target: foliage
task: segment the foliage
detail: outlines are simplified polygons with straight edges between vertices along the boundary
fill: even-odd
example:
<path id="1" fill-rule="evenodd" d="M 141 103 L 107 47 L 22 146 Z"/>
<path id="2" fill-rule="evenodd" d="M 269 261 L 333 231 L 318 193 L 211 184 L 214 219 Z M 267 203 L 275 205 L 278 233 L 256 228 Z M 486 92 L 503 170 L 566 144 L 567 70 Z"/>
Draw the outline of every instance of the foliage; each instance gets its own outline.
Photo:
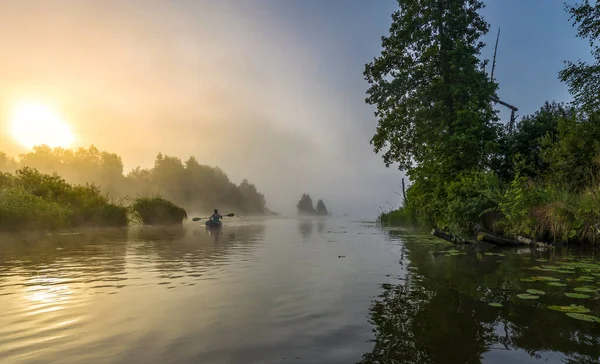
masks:
<path id="1" fill-rule="evenodd" d="M 312 199 L 309 194 L 303 193 L 301 197 L 301 198 L 297 204 L 297 209 L 299 214 L 315 214 L 316 210 L 314 209 Z"/>
<path id="2" fill-rule="evenodd" d="M 469 233 L 476 224 L 500 234 L 561 242 L 597 243 L 600 233 L 600 103 L 597 90 L 600 80 L 600 49 L 596 41 L 600 35 L 600 5 L 586 2 L 566 7 L 579 31 L 577 36 L 590 39 L 595 60 L 595 64 L 569 63 L 558 77 L 568 85 L 576 100 L 572 106 L 548 101 L 535 113 L 523 117 L 512 133 L 501 132 L 489 102 L 495 98 L 496 85 L 480 70 L 485 63 L 478 59 L 482 44 L 477 41 L 487 30 L 487 25 L 477 12 L 484 6 L 480 1 L 458 0 L 441 12 L 442 0 L 400 0 L 400 9 L 393 14 L 390 34 L 383 38 L 383 50 L 380 56 L 366 66 L 365 75 L 370 84 L 367 103 L 377 106 L 378 129 L 372 140 L 377 153 L 384 151 L 383 159 L 387 166 L 396 163 L 408 172 L 412 182 L 403 205 L 397 210 L 381 214 L 380 221 L 387 224 L 405 224 L 426 227 L 448 228 L 456 232 Z"/>
<path id="3" fill-rule="evenodd" d="M 12 173 L 13 172 L 17 169 L 18 165 L 18 164 L 14 159 L 3 152 L 0 151 L 0 172 L 8 172 Z"/>
<path id="4" fill-rule="evenodd" d="M 319 199 L 316 206 L 316 214 L 318 215 L 325 216 L 329 215 L 329 213 L 323 201 L 324 200 Z"/>
<path id="5" fill-rule="evenodd" d="M 125 226 L 128 222 L 126 208 L 112 202 L 95 185 L 71 185 L 56 174 L 52 175 L 44 174 L 28 167 L 17 170 L 15 174 L 0 174 L 0 230 L 45 229 L 60 229 L 84 226 Z"/>
<path id="6" fill-rule="evenodd" d="M 466 172 L 459 175 L 457 179 L 447 183 L 446 188 L 447 197 L 446 199 L 445 220 L 450 227 L 457 231 L 473 230 L 474 224 L 478 223 L 486 225 L 483 220 L 486 214 L 493 212 L 498 207 L 498 196 L 501 192 L 501 182 L 495 174 L 491 172 Z"/>
<path id="7" fill-rule="evenodd" d="M 397 162 L 399 167 L 406 170 L 413 180 L 432 179 L 440 180 L 452 178 L 464 170 L 485 168 L 489 163 L 491 154 L 496 152 L 498 135 L 500 130 L 492 104 L 496 86 L 487 76 L 483 70 L 484 63 L 478 58 L 484 45 L 479 39 L 488 32 L 489 26 L 477 12 L 485 6 L 478 0 L 453 1 L 449 3 L 442 0 L 398 0 L 400 9 L 393 14 L 389 35 L 382 38 L 383 52 L 371 63 L 366 65 L 364 74 L 369 84 L 367 103 L 377 106 L 375 114 L 379 120 L 377 131 L 371 142 L 378 153 L 384 150 L 383 158 L 387 166 Z"/>
<path id="8" fill-rule="evenodd" d="M 559 78 L 569 86 L 569 91 L 573 94 L 577 105 L 588 111 L 596 112 L 600 110 L 600 95 L 598 91 L 600 88 L 600 45 L 597 43 L 600 38 L 600 2 L 596 2 L 592 5 L 588 0 L 572 5 L 567 5 L 567 10 L 571 16 L 574 26 L 577 26 L 578 30 L 577 36 L 584 39 L 588 39 L 592 50 L 592 54 L 594 61 L 591 65 L 581 61 L 575 62 L 566 62 L 566 67 L 559 74 Z"/>
<path id="9" fill-rule="evenodd" d="M 263 214 L 267 212 L 265 196 L 251 183 L 245 179 L 238 185 L 230 181 L 226 174 L 217 167 L 202 165 L 192 156 L 184 163 L 178 158 L 158 153 L 152 168 L 144 169 L 137 167 L 130 171 L 127 175 L 123 175 L 123 162 L 117 154 L 100 151 L 94 146 L 74 150 L 50 147 L 43 145 L 34 147 L 32 151 L 21 155 L 18 163 L 0 152 L 0 171 L 14 169 L 18 166 L 35 168 L 43 173 L 56 173 L 70 183 L 79 184 L 92 183 L 105 193 L 114 198 L 141 197 L 160 195 L 189 210 L 202 211 L 211 211 L 215 208 L 230 209 L 247 214 Z"/>
<path id="10" fill-rule="evenodd" d="M 567 117 L 558 118 L 557 132 L 554 137 L 547 135 L 540 140 L 541 148 L 540 157 L 548 169 L 540 173 L 547 181 L 572 191 L 579 191 L 585 188 L 597 180 L 599 170 L 600 144 L 600 114 L 591 114 L 587 117 L 578 118 L 573 112 Z"/>
<path id="11" fill-rule="evenodd" d="M 542 159 L 541 154 L 542 149 L 540 139 L 546 137 L 550 140 L 554 140 L 558 130 L 558 125 L 559 119 L 568 117 L 576 111 L 572 108 L 555 102 L 546 102 L 540 109 L 531 115 L 525 115 L 516 126 L 515 131 L 507 135 L 503 140 L 504 153 L 503 164 L 495 167 L 499 175 L 506 180 L 511 180 L 518 174 L 527 178 L 536 178 L 544 173 L 548 166 Z"/>
<path id="12" fill-rule="evenodd" d="M 600 323 L 600 318 L 596 316 L 586 314 L 578 313 L 572 313 L 568 312 L 570 313 L 566 313 L 566 315 L 572 318 L 583 321 Z"/>
<path id="13" fill-rule="evenodd" d="M 185 210 L 171 202 L 160 197 L 144 197 L 142 198 L 136 198 L 131 206 L 132 211 L 134 211 L 144 225 L 149 225 L 180 224 L 187 218 L 187 214 Z"/>

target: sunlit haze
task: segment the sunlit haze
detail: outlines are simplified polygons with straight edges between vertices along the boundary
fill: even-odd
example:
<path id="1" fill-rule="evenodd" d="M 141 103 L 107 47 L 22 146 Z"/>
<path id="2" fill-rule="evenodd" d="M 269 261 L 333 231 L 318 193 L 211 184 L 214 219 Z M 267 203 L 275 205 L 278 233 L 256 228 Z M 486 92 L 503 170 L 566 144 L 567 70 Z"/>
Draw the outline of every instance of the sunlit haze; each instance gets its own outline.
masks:
<path id="1" fill-rule="evenodd" d="M 32 102 L 19 102 L 14 107 L 10 120 L 12 124 L 11 132 L 13 136 L 19 143 L 28 148 L 31 148 L 36 145 L 45 144 L 51 147 L 70 147 L 74 140 L 74 137 L 67 122 L 62 119 L 57 113 L 44 104 Z"/>
<path id="2" fill-rule="evenodd" d="M 38 142 L 75 147 L 93 145 L 122 156 L 126 171 L 137 166 L 150 167 L 158 152 L 186 159 L 194 155 L 200 163 L 220 166 L 236 184 L 247 177 L 265 194 L 269 208 L 284 213 L 295 212 L 295 204 L 303 191 L 324 200 L 334 213 L 373 217 L 380 208 L 388 209 L 398 204 L 402 173 L 394 168 L 386 168 L 369 143 L 377 125 L 372 108 L 364 103 L 367 85 L 362 76 L 364 65 L 380 52 L 380 36 L 387 33 L 395 0 L 369 1 L 128 1 L 26 0 L 0 2 L 0 40 L 2 45 L 0 99 L 4 112 L 0 121 L 0 148 L 13 156 L 22 153 Z M 552 79 L 564 59 L 577 59 L 579 53 L 572 49 L 517 66 L 508 53 L 508 45 L 521 50 L 518 58 L 528 57 L 528 50 L 519 48 L 522 31 L 503 28 L 497 72 L 501 96 L 525 112 L 535 111 L 545 99 L 562 98 L 566 93 L 558 81 L 550 85 L 535 82 L 536 78 Z M 11 116 L 15 100 L 26 100 L 32 93 L 53 101 L 42 107 L 53 111 L 42 118 L 33 118 L 35 111 L 20 121 Z M 574 35 L 559 1 L 550 11 L 560 23 L 551 31 L 565 31 L 570 40 Z M 511 23 L 512 15 L 502 16 L 492 3 L 486 11 L 493 28 Z M 515 72 L 527 71 L 527 84 Z M 537 61 L 552 65 L 550 70 L 537 66 Z"/>

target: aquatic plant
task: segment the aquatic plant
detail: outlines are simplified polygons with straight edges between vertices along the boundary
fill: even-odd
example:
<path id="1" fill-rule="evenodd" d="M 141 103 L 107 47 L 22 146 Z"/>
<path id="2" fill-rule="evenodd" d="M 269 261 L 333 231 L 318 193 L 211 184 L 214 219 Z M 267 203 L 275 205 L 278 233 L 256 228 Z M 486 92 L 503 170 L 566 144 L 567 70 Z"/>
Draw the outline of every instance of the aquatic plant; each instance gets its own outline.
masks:
<path id="1" fill-rule="evenodd" d="M 563 283 L 557 282 L 548 282 L 546 283 L 548 286 L 561 287 L 565 287 L 568 285 Z"/>
<path id="2" fill-rule="evenodd" d="M 532 295 L 544 295 L 547 294 L 543 291 L 535 289 L 527 289 L 526 292 Z"/>
<path id="3" fill-rule="evenodd" d="M 590 312 L 590 310 L 584 307 L 579 305 L 572 304 L 568 306 L 558 306 L 556 305 L 548 306 L 548 310 L 549 309 L 561 312 L 574 313 L 586 313 Z"/>
<path id="4" fill-rule="evenodd" d="M 517 294 L 517 297 L 521 299 L 528 300 L 534 300 L 539 299 L 539 296 L 526 293 L 521 293 L 523 294 Z"/>
<path id="5" fill-rule="evenodd" d="M 600 323 L 600 318 L 596 317 L 596 316 L 580 313 L 567 312 L 566 315 L 572 318 L 583 321 L 592 322 L 596 322 Z"/>
<path id="6" fill-rule="evenodd" d="M 565 296 L 569 298 L 582 299 L 586 299 L 592 297 L 590 296 L 585 294 L 577 293 L 571 293 L 567 292 L 566 291 Z"/>
<path id="7" fill-rule="evenodd" d="M 591 293 L 596 293 L 598 290 L 598 288 L 586 286 L 582 287 L 578 287 L 573 289 L 578 292 Z"/>
<path id="8" fill-rule="evenodd" d="M 559 278 L 544 276 L 536 276 L 531 278 L 535 279 L 533 280 L 542 281 L 554 281 L 556 282 L 561 280 Z"/>
<path id="9" fill-rule="evenodd" d="M 504 306 L 500 303 L 495 302 L 491 302 L 487 304 L 490 305 L 488 306 L 499 308 L 499 307 L 503 307 Z"/>
<path id="10" fill-rule="evenodd" d="M 146 197 L 136 198 L 130 208 L 138 217 L 144 225 L 158 225 L 181 224 L 187 217 L 186 211 L 172 202 L 158 196 L 156 197 Z"/>

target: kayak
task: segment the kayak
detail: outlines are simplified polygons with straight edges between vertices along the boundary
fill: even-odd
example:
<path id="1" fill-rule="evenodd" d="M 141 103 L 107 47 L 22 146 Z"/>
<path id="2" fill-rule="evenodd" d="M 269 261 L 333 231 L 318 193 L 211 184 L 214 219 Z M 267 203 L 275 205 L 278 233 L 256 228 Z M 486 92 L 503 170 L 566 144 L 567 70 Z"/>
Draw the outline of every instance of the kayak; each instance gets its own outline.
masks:
<path id="1" fill-rule="evenodd" d="M 211 220 L 209 220 L 205 222 L 205 226 L 209 228 L 218 228 L 222 227 L 222 222 L 215 222 Z"/>

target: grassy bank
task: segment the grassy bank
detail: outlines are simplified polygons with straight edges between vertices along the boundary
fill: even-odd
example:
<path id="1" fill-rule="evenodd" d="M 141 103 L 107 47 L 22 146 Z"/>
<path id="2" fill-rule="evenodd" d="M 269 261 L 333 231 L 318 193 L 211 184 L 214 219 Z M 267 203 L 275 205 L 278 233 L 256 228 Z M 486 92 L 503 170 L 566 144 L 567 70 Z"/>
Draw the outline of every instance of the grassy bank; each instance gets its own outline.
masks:
<path id="1" fill-rule="evenodd" d="M 598 243 L 600 239 L 600 185 L 591 186 L 579 191 L 572 191 L 560 186 L 541 182 L 534 182 L 524 177 L 516 177 L 509 183 L 503 183 L 493 172 L 481 173 L 468 174 L 440 188 L 431 189 L 421 183 L 414 184 L 407 192 L 407 199 L 400 209 L 380 214 L 379 221 L 386 225 L 403 225 L 424 228 L 447 228 L 456 233 L 470 235 L 477 224 L 486 229 L 508 237 L 523 236 L 545 241 L 590 244 Z"/>

